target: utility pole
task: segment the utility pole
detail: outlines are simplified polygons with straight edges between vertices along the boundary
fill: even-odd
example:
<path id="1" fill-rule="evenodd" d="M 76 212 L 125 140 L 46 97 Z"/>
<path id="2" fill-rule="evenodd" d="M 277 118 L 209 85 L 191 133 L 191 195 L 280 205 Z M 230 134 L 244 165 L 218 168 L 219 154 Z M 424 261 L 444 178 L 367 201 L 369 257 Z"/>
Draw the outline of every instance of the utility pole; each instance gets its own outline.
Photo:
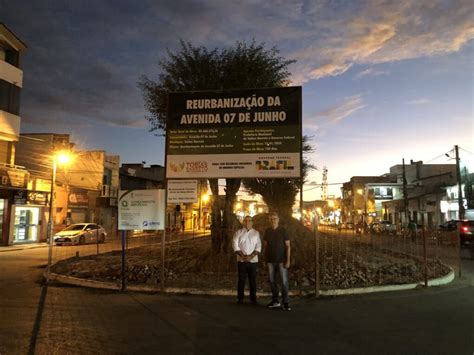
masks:
<path id="1" fill-rule="evenodd" d="M 462 193 L 462 181 L 460 169 L 460 162 L 458 145 L 455 145 L 456 169 L 457 174 L 458 194 L 458 200 L 459 220 L 465 219 L 464 218 L 464 209 Z"/>
<path id="2" fill-rule="evenodd" d="M 408 202 L 407 183 L 406 177 L 405 162 L 403 157 L 402 161 L 402 165 L 403 169 L 402 168 L 403 178 L 403 187 L 404 205 L 405 219 L 405 223 L 408 223 L 409 221 Z"/>

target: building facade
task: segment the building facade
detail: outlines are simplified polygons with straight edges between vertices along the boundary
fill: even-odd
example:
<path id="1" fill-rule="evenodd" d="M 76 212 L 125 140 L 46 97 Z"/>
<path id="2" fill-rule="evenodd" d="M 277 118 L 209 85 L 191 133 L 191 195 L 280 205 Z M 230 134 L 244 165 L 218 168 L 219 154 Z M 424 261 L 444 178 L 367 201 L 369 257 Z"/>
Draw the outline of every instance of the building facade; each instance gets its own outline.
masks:
<path id="1" fill-rule="evenodd" d="M 52 211 L 53 227 L 54 232 L 61 230 L 71 223 L 92 222 L 101 224 L 107 231 L 109 235 L 114 235 L 117 231 L 118 212 L 117 207 L 117 197 L 119 185 L 119 172 L 120 158 L 100 150 L 94 151 L 77 151 L 68 134 L 44 133 L 34 133 L 30 134 L 22 134 L 17 145 L 17 160 L 25 166 L 30 173 L 27 195 L 42 196 L 41 206 L 37 200 L 35 205 L 28 201 L 21 205 L 21 209 L 35 210 L 34 215 L 38 217 L 40 228 L 38 241 L 46 241 L 47 235 L 47 226 L 49 219 L 51 182 L 53 178 L 53 164 L 54 154 L 59 151 L 69 151 L 73 158 L 70 165 L 66 166 L 58 165 L 55 178 L 54 195 L 54 207 Z"/>
<path id="2" fill-rule="evenodd" d="M 34 242 L 38 240 L 39 230 L 38 224 L 30 222 L 36 218 L 27 210 L 15 208 L 17 201 L 28 201 L 28 196 L 26 192 L 29 176 L 28 171 L 23 167 L 15 164 L 15 143 L 19 140 L 20 132 L 20 96 L 23 84 L 23 72 L 21 68 L 21 61 L 26 45 L 8 28 L 0 22 L 0 178 L 0 245 L 10 245 L 13 239 L 18 242 Z"/>

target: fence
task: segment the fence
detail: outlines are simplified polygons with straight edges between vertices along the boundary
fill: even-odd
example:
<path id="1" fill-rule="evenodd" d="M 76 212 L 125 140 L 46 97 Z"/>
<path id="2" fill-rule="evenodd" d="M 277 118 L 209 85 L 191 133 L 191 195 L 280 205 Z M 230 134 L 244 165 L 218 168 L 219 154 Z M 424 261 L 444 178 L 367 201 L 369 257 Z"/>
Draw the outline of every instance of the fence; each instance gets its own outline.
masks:
<path id="1" fill-rule="evenodd" d="M 292 237 L 292 264 L 289 271 L 291 291 L 304 293 L 319 290 L 329 290 L 413 283 L 424 283 L 428 280 L 446 276 L 451 270 L 460 273 L 460 254 L 458 234 L 454 232 L 424 231 L 420 229 L 415 232 L 377 233 L 366 230 L 359 233 L 354 229 L 343 229 L 322 225 L 315 231 L 303 227 L 298 221 L 285 225 Z M 168 230 L 163 241 L 163 232 L 149 233 L 126 233 L 123 244 L 120 236 L 108 236 L 102 244 L 99 238 L 76 245 L 54 245 L 52 249 L 52 272 L 113 283 L 119 285 L 143 285 L 169 289 L 198 289 L 202 291 L 221 289 L 236 290 L 237 271 L 235 257 L 228 246 L 226 252 L 214 253 L 210 229 L 184 231 Z M 259 262 L 258 291 L 270 292 L 264 262 Z M 263 216 L 254 223 L 261 234 L 269 226 Z M 213 233 L 231 236 L 231 231 L 217 230 Z"/>

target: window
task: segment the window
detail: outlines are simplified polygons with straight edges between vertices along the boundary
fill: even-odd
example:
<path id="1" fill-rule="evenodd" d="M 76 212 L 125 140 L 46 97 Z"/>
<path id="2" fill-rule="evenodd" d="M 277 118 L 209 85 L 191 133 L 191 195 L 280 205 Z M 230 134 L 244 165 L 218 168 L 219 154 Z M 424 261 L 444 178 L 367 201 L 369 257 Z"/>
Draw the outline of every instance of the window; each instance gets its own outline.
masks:
<path id="1" fill-rule="evenodd" d="M 5 61 L 12 65 L 16 67 L 19 67 L 19 55 L 18 51 L 12 50 L 11 49 L 5 51 Z"/>
<path id="2" fill-rule="evenodd" d="M 388 187 L 387 190 L 387 196 L 392 196 L 393 194 L 392 188 L 390 187 Z"/>
<path id="3" fill-rule="evenodd" d="M 111 169 L 105 168 L 104 170 L 103 181 L 103 185 L 112 185 L 112 173 Z"/>
<path id="4" fill-rule="evenodd" d="M 380 195 L 380 188 L 375 188 L 375 195 L 378 196 Z"/>
<path id="5" fill-rule="evenodd" d="M 0 79 L 0 110 L 2 110 L 19 116 L 20 96 L 20 88 L 3 80 Z"/>
<path id="6" fill-rule="evenodd" d="M 4 61 L 16 67 L 19 67 L 19 52 L 7 46 L 6 48 L 1 46 L 0 47 L 0 60 Z"/>

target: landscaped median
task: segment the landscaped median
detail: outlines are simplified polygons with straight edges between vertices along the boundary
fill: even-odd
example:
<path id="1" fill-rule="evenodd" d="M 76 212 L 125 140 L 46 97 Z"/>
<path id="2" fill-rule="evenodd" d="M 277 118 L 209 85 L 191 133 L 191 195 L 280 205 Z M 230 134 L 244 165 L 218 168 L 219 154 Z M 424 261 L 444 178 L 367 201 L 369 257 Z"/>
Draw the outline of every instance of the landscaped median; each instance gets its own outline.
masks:
<path id="1" fill-rule="evenodd" d="M 338 295 L 412 289 L 424 284 L 424 274 L 425 266 L 422 260 L 400 253 L 368 247 L 359 243 L 346 244 L 346 248 L 338 247 L 332 240 L 330 245 L 323 245 L 329 241 L 322 238 L 320 248 L 320 259 L 319 270 L 321 295 Z M 215 254 L 211 252 L 211 242 L 209 238 L 201 238 L 180 243 L 168 248 L 165 261 L 165 280 L 166 292 L 217 295 L 235 295 L 237 278 L 235 258 L 232 254 Z M 82 257 L 75 257 L 61 261 L 52 266 L 51 278 L 59 282 L 88 287 L 120 290 L 122 285 L 121 264 L 121 252 L 115 251 L 97 255 Z M 133 291 L 160 292 L 161 254 L 160 244 L 139 247 L 127 250 L 126 275 L 127 289 Z M 295 256 L 297 255 L 290 269 L 290 290 L 293 295 L 307 295 L 315 292 L 315 274 L 313 241 L 308 239 L 303 242 L 293 243 Z M 452 269 L 438 260 L 427 260 L 429 286 L 446 284 L 454 280 L 454 273 Z M 270 294 L 264 262 L 260 262 L 257 284 L 258 293 L 261 297 Z"/>

